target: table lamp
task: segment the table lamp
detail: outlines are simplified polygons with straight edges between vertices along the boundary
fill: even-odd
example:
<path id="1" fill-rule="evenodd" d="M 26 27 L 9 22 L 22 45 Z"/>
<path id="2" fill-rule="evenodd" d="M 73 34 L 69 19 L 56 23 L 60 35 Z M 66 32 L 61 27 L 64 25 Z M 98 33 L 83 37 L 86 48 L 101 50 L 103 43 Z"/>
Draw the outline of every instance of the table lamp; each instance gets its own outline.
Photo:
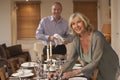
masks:
<path id="1" fill-rule="evenodd" d="M 102 32 L 104 35 L 107 41 L 111 44 L 111 24 L 104 24 L 102 28 Z"/>

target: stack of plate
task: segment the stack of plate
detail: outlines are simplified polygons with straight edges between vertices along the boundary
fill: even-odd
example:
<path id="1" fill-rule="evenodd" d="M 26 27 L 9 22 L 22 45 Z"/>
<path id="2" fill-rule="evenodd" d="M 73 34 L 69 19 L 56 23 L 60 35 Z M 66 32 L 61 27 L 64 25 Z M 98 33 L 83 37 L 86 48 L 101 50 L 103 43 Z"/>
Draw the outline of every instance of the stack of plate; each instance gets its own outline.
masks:
<path id="1" fill-rule="evenodd" d="M 82 68 L 81 65 L 82 64 L 75 64 L 73 68 L 74 69 L 78 69 Z"/>
<path id="2" fill-rule="evenodd" d="M 74 77 L 72 78 L 68 79 L 70 80 L 87 80 L 87 78 L 81 77 Z"/>

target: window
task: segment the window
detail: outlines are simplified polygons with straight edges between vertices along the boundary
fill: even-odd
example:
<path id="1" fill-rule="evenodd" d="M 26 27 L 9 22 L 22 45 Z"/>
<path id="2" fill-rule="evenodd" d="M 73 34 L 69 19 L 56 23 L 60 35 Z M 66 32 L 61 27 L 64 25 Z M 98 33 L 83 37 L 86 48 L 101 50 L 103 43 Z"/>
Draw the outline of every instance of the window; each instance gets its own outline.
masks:
<path id="1" fill-rule="evenodd" d="M 17 40 L 26 39 L 35 38 L 35 35 L 36 29 L 38 26 L 40 19 L 40 1 L 29 1 L 25 2 L 27 1 L 24 1 L 20 2 L 16 2 L 17 10 Z"/>

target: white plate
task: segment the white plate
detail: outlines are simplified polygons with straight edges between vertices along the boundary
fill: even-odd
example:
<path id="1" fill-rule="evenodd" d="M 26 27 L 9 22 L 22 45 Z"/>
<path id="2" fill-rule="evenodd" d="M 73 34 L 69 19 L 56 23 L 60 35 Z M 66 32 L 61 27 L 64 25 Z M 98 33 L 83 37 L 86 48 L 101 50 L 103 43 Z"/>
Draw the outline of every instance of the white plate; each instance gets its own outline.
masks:
<path id="1" fill-rule="evenodd" d="M 75 66 L 74 65 L 73 69 L 79 69 L 83 67 Z"/>
<path id="2" fill-rule="evenodd" d="M 75 64 L 75 66 L 79 66 L 79 67 L 83 65 L 79 64 Z"/>
<path id="3" fill-rule="evenodd" d="M 25 74 L 18 72 L 20 73 L 13 73 L 12 76 L 17 77 L 29 77 L 35 75 L 33 73 L 29 73 L 27 74 L 23 73 Z"/>
<path id="4" fill-rule="evenodd" d="M 81 77 L 72 77 L 74 78 L 69 78 L 69 80 L 87 80 L 87 78 Z"/>
<path id="5" fill-rule="evenodd" d="M 22 63 L 21 66 L 24 67 L 34 67 L 39 65 L 35 62 L 24 62 L 26 63 Z"/>
<path id="6" fill-rule="evenodd" d="M 17 73 L 22 72 L 27 73 L 31 73 L 33 71 L 29 69 L 20 69 L 16 71 L 19 72 Z"/>

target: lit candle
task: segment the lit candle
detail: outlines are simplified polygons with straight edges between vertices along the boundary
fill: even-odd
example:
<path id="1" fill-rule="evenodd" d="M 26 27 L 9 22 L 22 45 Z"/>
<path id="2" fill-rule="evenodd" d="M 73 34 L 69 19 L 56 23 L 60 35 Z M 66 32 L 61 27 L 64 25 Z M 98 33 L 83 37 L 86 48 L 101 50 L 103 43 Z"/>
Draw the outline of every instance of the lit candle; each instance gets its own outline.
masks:
<path id="1" fill-rule="evenodd" d="M 49 60 L 49 45 L 47 45 L 47 60 Z"/>
<path id="2" fill-rule="evenodd" d="M 50 57 L 52 57 L 52 42 L 50 42 Z"/>

